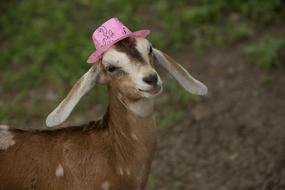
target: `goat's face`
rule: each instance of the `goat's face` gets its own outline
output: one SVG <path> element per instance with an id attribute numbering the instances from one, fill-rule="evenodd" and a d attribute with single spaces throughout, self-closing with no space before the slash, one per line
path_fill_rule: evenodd
<path id="1" fill-rule="evenodd" d="M 108 83 L 111 88 L 116 88 L 120 94 L 127 98 L 134 99 L 146 98 L 150 98 L 155 96 L 161 93 L 162 89 L 162 84 L 161 80 L 159 76 L 153 67 L 153 56 L 152 47 L 148 40 L 141 38 L 127 38 L 117 43 L 105 53 L 102 59 L 102 65 L 103 69 L 104 77 Z"/>

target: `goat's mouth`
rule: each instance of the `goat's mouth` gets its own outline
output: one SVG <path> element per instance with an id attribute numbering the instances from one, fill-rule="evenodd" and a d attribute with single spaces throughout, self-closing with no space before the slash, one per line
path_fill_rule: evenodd
<path id="1" fill-rule="evenodd" d="M 159 94 L 162 90 L 162 86 L 158 85 L 160 86 L 156 86 L 150 89 L 145 90 L 141 89 L 139 89 L 139 91 L 153 95 L 155 95 Z"/>

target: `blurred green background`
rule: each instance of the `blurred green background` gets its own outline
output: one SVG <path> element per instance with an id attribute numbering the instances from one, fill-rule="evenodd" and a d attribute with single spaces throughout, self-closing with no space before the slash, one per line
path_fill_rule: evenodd
<path id="1" fill-rule="evenodd" d="M 199 57 L 205 57 L 207 50 L 212 49 L 223 51 L 240 45 L 241 50 L 246 58 L 246 64 L 256 64 L 265 74 L 284 65 L 284 56 L 285 38 L 284 33 L 276 32 L 279 27 L 284 29 L 285 11 L 285 2 L 281 0 L 193 0 L 189 1 L 185 0 L 144 0 L 103 0 L 10 0 L 0 2 L 0 48 L 1 52 L 0 61 L 0 123 L 15 125 L 33 126 L 42 127 L 45 117 L 66 94 L 74 83 L 90 66 L 85 62 L 89 55 L 94 49 L 91 39 L 92 33 L 97 26 L 111 17 L 116 16 L 132 30 L 136 30 L 148 27 L 152 32 L 149 38 L 153 45 L 173 55 L 183 52 L 191 51 Z M 201 98 L 188 94 L 173 81 L 165 77 L 165 93 L 158 99 L 158 104 L 161 111 L 157 113 L 158 123 L 159 128 L 169 128 L 186 117 L 184 109 L 189 105 L 196 105 L 201 102 Z M 102 112 L 106 103 L 106 88 L 99 86 L 94 91 L 84 98 L 77 109 L 77 113 L 91 114 L 90 108 L 93 104 L 101 108 L 95 111 Z M 273 85 L 270 76 L 266 74 L 264 81 L 265 85 Z M 179 184 L 174 183 L 173 189 L 179 189 Z M 152 176 L 149 183 L 156 183 Z"/>
<path id="2" fill-rule="evenodd" d="M 170 51 L 178 51 L 186 47 L 193 47 L 203 56 L 203 48 L 221 48 L 230 47 L 242 41 L 249 41 L 269 24 L 284 22 L 284 1 L 278 0 L 252 0 L 248 1 L 236 0 L 203 0 L 185 1 L 160 0 L 154 1 L 148 0 L 144 1 L 136 0 L 129 1 L 125 0 L 71 0 L 67 1 L 51 0 L 12 0 L 0 2 L 0 23 L 1 29 L 0 38 L 1 42 L 0 71 L 0 122 L 16 124 L 24 122 L 28 124 L 46 115 L 52 108 L 59 97 L 63 97 L 74 83 L 90 66 L 84 62 L 94 49 L 91 39 L 92 32 L 99 24 L 113 16 L 117 17 L 132 29 L 148 28 L 152 30 L 150 40 L 156 47 Z M 257 64 L 267 69 L 280 64 L 280 52 L 284 45 L 284 37 L 276 37 L 268 35 L 266 38 L 248 45 L 245 49 L 249 61 L 258 59 Z M 99 88 L 84 101 L 79 109 L 87 109 L 88 103 L 92 100 L 99 104 L 106 104 L 105 92 L 105 88 Z M 175 83 L 171 83 L 166 88 L 178 90 L 184 102 L 192 101 L 197 102 L 197 97 L 191 97 L 176 87 Z M 173 118 L 180 118 L 179 114 Z"/>

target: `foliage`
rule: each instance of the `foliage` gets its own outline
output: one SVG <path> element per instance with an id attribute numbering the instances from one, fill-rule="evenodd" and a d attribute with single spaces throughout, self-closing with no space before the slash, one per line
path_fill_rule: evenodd
<path id="1" fill-rule="evenodd" d="M 84 62 L 94 49 L 90 38 L 93 31 L 100 23 L 113 16 L 117 16 L 132 29 L 150 28 L 153 32 L 150 38 L 155 47 L 176 49 L 190 45 L 196 48 L 214 46 L 225 47 L 241 41 L 247 40 L 255 34 L 257 28 L 284 20 L 284 0 L 274 0 L 270 1 L 264 0 L 259 1 L 255 0 L 244 1 L 240 0 L 203 0 L 185 1 L 160 0 L 154 1 L 148 0 L 144 1 L 112 0 L 105 1 L 97 0 L 71 0 L 67 1 L 51 0 L 23 0 L 0 1 L 0 23 L 1 29 L 0 38 L 1 42 L 0 47 L 1 52 L 0 61 L 0 121 L 11 122 L 15 116 L 19 118 L 18 122 L 26 121 L 43 116 L 67 93 L 71 86 L 90 66 Z M 95 93 L 91 93 L 85 101 L 91 100 L 104 105 L 106 89 L 98 88 Z M 274 50 L 278 49 L 278 44 L 274 43 L 268 46 L 272 50 L 266 50 L 267 58 L 261 61 L 263 65 L 265 60 L 272 59 L 269 64 L 277 64 L 277 58 L 274 54 Z M 179 96 L 183 103 L 197 100 L 180 91 Z M 87 103 L 83 103 L 81 109 L 87 109 Z M 171 87 L 176 91 L 175 84 Z"/>
<path id="2" fill-rule="evenodd" d="M 176 111 L 173 110 L 162 113 L 158 113 L 156 114 L 157 124 L 159 128 L 168 128 L 174 126 L 176 124 L 184 117 L 185 113 L 181 111 Z"/>
<path id="3" fill-rule="evenodd" d="M 156 182 L 157 184 L 157 179 L 154 175 L 150 174 L 148 178 L 148 184 L 151 186 L 155 186 Z"/>
<path id="4" fill-rule="evenodd" d="M 168 43 L 169 46 L 179 47 L 188 42 L 198 47 L 209 46 L 226 46 L 247 38 L 253 35 L 254 29 L 251 25 L 253 23 L 256 25 L 264 25 L 269 23 L 281 21 L 284 16 L 284 2 L 280 0 L 267 1 L 265 0 L 260 1 L 252 0 L 247 1 L 237 0 L 222 0 L 210 1 L 212 0 L 195 1 L 192 3 L 187 3 L 187 1 L 171 2 L 169 1 L 159 0 L 154 4 L 156 12 L 161 19 L 162 17 L 164 22 L 161 23 L 161 27 L 166 31 L 170 31 L 172 33 L 162 34 L 163 39 L 171 39 Z"/>
<path id="5" fill-rule="evenodd" d="M 259 43 L 248 46 L 245 50 L 247 56 L 250 62 L 254 63 L 260 66 L 265 69 L 270 69 L 277 66 L 280 66 L 283 62 L 281 61 L 285 46 L 285 38 L 279 38 L 267 37 L 262 40 Z"/>
<path id="6" fill-rule="evenodd" d="M 168 95 L 172 97 L 172 101 L 174 101 L 174 103 L 179 103 L 179 102 L 185 105 L 186 105 L 192 102 L 193 103 L 198 103 L 200 101 L 200 97 L 196 95 L 191 94 L 184 89 L 177 85 L 177 82 L 173 80 L 168 80 L 165 84 L 166 92 L 167 90 Z"/>

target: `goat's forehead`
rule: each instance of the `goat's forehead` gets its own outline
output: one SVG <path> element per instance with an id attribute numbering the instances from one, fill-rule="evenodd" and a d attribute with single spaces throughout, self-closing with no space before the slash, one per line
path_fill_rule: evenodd
<path id="1" fill-rule="evenodd" d="M 114 48 L 113 47 L 111 48 L 106 52 L 105 53 L 102 59 L 102 64 L 106 66 L 110 64 L 115 64 L 115 65 L 123 67 L 124 65 L 128 65 L 130 62 L 130 61 L 127 55 L 124 53 L 118 51 Z"/>
<path id="2" fill-rule="evenodd" d="M 149 48 L 150 44 L 150 43 L 147 39 L 143 38 L 136 38 L 137 45 L 136 47 L 139 52 L 144 53 L 148 53 Z"/>
<path id="3" fill-rule="evenodd" d="M 103 64 L 106 65 L 110 63 L 115 64 L 123 64 L 130 63 L 130 61 L 134 60 L 137 62 L 144 62 L 148 60 L 147 55 L 149 44 L 148 40 L 147 40 L 143 38 L 126 38 L 113 46 L 107 51 L 105 53 L 102 60 L 103 60 Z"/>

